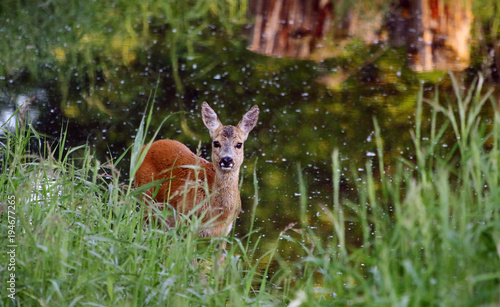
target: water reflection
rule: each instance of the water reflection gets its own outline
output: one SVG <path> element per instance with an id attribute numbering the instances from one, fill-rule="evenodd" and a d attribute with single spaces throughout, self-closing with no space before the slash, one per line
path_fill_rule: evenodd
<path id="1" fill-rule="evenodd" d="M 402 0 L 398 1 L 361 1 L 346 5 L 336 2 L 315 0 L 311 1 L 293 0 L 288 1 L 278 0 L 260 0 L 252 3 L 250 10 L 255 18 L 254 28 L 249 49 L 269 56 L 288 57 L 318 60 L 341 55 L 357 44 L 374 45 L 386 44 L 392 47 L 404 47 L 408 54 L 410 67 L 419 72 L 436 70 L 462 70 L 468 67 L 470 62 L 470 52 L 469 41 L 472 19 L 472 1 L 468 0 L 453 4 L 443 1 Z"/>
<path id="2" fill-rule="evenodd" d="M 29 90 L 23 89 L 23 93 L 15 94 L 9 91 L 0 92 L 0 124 L 5 129 L 12 131 L 14 131 L 17 123 L 22 125 L 26 122 L 33 124 L 40 123 L 41 109 L 44 106 L 48 99 L 46 91 L 42 89 Z"/>
<path id="3" fill-rule="evenodd" d="M 334 148 L 339 148 L 342 164 L 341 190 L 343 197 L 353 199 L 356 183 L 369 168 L 378 169 L 373 119 L 377 119 L 380 126 L 386 162 L 401 154 L 411 160 L 412 143 L 410 133 L 413 123 L 417 93 L 422 85 L 426 97 L 433 97 L 438 86 L 443 94 L 451 87 L 446 71 L 432 71 L 420 74 L 414 71 L 428 70 L 427 63 L 415 70 L 415 62 L 409 62 L 407 48 L 362 41 L 343 32 L 342 42 L 334 40 L 330 49 L 314 48 L 322 54 L 309 60 L 265 56 L 248 50 L 248 46 L 263 44 L 250 39 L 246 7 L 242 6 L 230 11 L 214 0 L 218 14 L 201 0 L 194 13 L 191 5 L 180 3 L 173 9 L 171 3 L 151 0 L 148 6 L 138 8 L 130 3 L 123 3 L 124 7 L 105 6 L 108 12 L 102 13 L 90 4 L 65 8 L 68 17 L 63 14 L 41 26 L 47 35 L 37 41 L 30 14 L 36 17 L 35 6 L 2 10 L 2 14 L 11 14 L 0 33 L 11 40 L 23 29 L 23 36 L 2 60 L 0 110 L 3 122 L 25 101 L 31 99 L 30 119 L 37 130 L 50 136 L 58 136 L 63 126 L 67 133 L 67 147 L 90 143 L 101 162 L 121 155 L 132 142 L 147 102 L 154 97 L 155 105 L 152 127 L 154 131 L 165 117 L 173 114 L 158 135 L 182 141 L 194 151 L 202 141 L 202 155 L 209 160 L 209 138 L 200 118 L 201 101 L 208 101 L 216 110 L 225 124 L 236 124 L 236 118 L 253 104 L 258 104 L 262 111 L 259 122 L 246 144 L 246 161 L 242 173 L 244 180 L 242 190 L 243 212 L 237 222 L 238 235 L 245 234 L 249 226 L 254 193 L 252 179 L 253 170 L 258 174 L 260 200 L 255 226 L 262 229 L 259 233 L 273 239 L 291 223 L 299 222 L 300 198 L 305 196 L 308 201 L 306 209 L 308 224 L 325 234 L 325 241 L 334 232 L 323 207 L 331 208 L 333 191 L 331 157 Z M 356 224 L 349 222 L 348 241 L 354 244 L 359 241 Z M 477 64 L 459 76 L 466 85 L 481 65 Z M 304 195 L 299 189 L 297 172 L 302 174 L 308 185 Z M 400 1 L 395 10 L 403 15 L 409 8 L 404 5 L 415 1 Z M 119 167 L 123 178 L 128 178 L 128 163 L 124 160 Z M 482 59 L 491 57 L 488 52 L 476 54 Z M 291 255 L 295 252 L 285 246 L 283 253 Z M 429 129 L 430 122 L 423 120 L 423 129 Z M 433 111 L 427 107 L 425 117 Z M 353 31 L 360 28 L 350 25 Z"/>

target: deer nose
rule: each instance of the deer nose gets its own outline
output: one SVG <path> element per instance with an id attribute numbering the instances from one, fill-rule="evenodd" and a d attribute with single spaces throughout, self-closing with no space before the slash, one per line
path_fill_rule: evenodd
<path id="1" fill-rule="evenodd" d="M 222 157 L 219 163 L 220 167 L 224 170 L 230 170 L 234 165 L 233 159 L 230 157 Z"/>

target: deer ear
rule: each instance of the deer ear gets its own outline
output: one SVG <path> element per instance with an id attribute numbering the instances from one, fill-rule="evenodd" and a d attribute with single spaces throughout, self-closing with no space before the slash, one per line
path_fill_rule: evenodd
<path id="1" fill-rule="evenodd" d="M 249 132 L 254 128 L 257 123 L 259 114 L 259 109 L 257 105 L 254 105 L 243 117 L 241 121 L 239 123 L 237 127 L 242 130 L 245 134 L 245 141 L 248 136 Z"/>
<path id="2" fill-rule="evenodd" d="M 203 102 L 202 105 L 202 118 L 205 125 L 208 129 L 210 133 L 211 137 L 213 134 L 217 128 L 218 128 L 222 125 L 215 112 L 208 104 L 207 102 Z"/>

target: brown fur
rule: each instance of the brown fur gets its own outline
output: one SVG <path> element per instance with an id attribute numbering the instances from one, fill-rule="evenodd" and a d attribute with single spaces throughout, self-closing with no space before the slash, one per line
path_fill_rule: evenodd
<path id="1" fill-rule="evenodd" d="M 167 179 L 161 185 L 155 197 L 154 201 L 160 208 L 168 203 L 178 212 L 185 215 L 194 214 L 202 219 L 203 226 L 199 233 L 202 237 L 221 236 L 228 235 L 231 230 L 233 222 L 240 212 L 241 202 L 238 187 L 238 180 L 240 167 L 243 160 L 243 147 L 237 149 L 237 144 L 245 141 L 250 130 L 255 126 L 258 116 L 258 109 L 255 105 L 243 118 L 237 127 L 229 126 L 222 126 L 215 113 L 205 102 L 202 108 L 203 119 L 214 141 L 220 142 L 221 146 L 212 148 L 212 159 L 215 164 L 195 155 L 183 144 L 174 140 L 161 140 L 153 142 L 135 176 L 135 183 L 137 187 L 156 180 Z M 229 170 L 223 170 L 220 162 L 223 157 L 229 157 L 233 158 L 234 166 Z M 175 223 L 175 217 L 173 216 L 165 222 L 171 228 Z M 150 190 L 146 194 L 151 198 L 155 190 Z"/>

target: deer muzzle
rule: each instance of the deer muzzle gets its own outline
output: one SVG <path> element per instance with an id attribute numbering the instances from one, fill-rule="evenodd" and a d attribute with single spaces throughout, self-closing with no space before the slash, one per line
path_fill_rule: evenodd
<path id="1" fill-rule="evenodd" d="M 227 171 L 231 170 L 233 168 L 234 164 L 234 162 L 232 158 L 230 157 L 224 157 L 220 160 L 219 164 L 222 170 Z"/>

